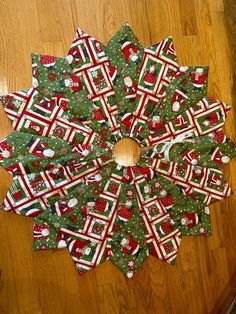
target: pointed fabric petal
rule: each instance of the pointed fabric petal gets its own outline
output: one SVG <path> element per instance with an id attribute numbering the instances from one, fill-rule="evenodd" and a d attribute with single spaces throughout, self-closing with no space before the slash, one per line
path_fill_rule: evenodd
<path id="1" fill-rule="evenodd" d="M 74 116 L 78 117 L 83 124 L 88 125 L 92 123 L 94 107 L 90 99 L 89 101 L 88 93 L 81 79 L 74 74 L 68 62 L 65 58 L 39 54 L 32 54 L 32 63 L 33 85 L 39 92 L 44 97 L 49 100 L 53 101 L 63 109 Z"/>
<path id="2" fill-rule="evenodd" d="M 128 135 L 130 128 L 133 111 L 135 104 L 135 102 L 137 87 L 143 54 L 143 47 L 133 32 L 127 22 L 121 28 L 109 41 L 106 51 L 111 65 L 110 68 L 110 75 L 113 81 L 116 99 L 118 103 L 118 116 L 121 126 L 123 136 Z"/>
<path id="3" fill-rule="evenodd" d="M 117 120 L 117 106 L 113 84 L 110 74 L 110 64 L 103 45 L 97 40 L 80 29 L 78 27 L 73 42 L 69 50 L 67 58 L 75 75 L 83 80 L 83 82 L 88 92 L 88 96 L 92 101 L 94 105 L 94 119 L 99 123 L 101 127 L 105 127 L 109 126 L 114 137 L 114 140 L 118 140 L 121 137 L 120 126 Z"/>
<path id="4" fill-rule="evenodd" d="M 129 278 L 133 277 L 134 273 L 139 269 L 146 257 L 148 252 L 147 247 L 143 225 L 142 219 L 140 215 L 140 211 L 137 199 L 135 195 L 136 193 L 134 186 L 126 183 L 122 183 L 121 194 L 117 211 L 117 215 L 114 223 L 113 230 L 113 237 L 111 242 L 112 252 L 110 259 L 111 262 L 116 266 Z"/>
<path id="5" fill-rule="evenodd" d="M 66 58 L 61 58 L 52 56 L 32 54 L 33 70 L 33 83 L 39 92 L 47 99 L 49 103 L 60 105 L 69 117 L 69 114 L 73 120 L 85 125 L 87 125 L 96 132 L 103 135 L 105 140 L 109 141 L 113 140 L 114 135 L 109 130 L 108 117 L 104 107 L 98 108 L 91 99 L 91 89 L 88 89 L 85 81 L 85 77 L 81 74 L 75 75 Z M 54 60 L 48 68 L 47 59 Z M 96 119 L 99 115 L 100 123 Z M 53 75 L 53 81 L 51 78 Z"/>
<path id="6" fill-rule="evenodd" d="M 221 131 L 217 131 L 204 136 L 197 137 L 187 138 L 180 143 L 167 144 L 166 149 L 165 149 L 164 145 L 157 146 L 155 149 L 151 148 L 150 150 L 145 152 L 145 156 L 149 156 L 152 158 L 156 157 L 160 159 L 164 159 L 168 161 L 178 162 L 178 164 L 187 164 L 204 167 L 215 168 L 220 169 L 231 160 L 236 154 L 235 144 Z M 168 145 L 172 145 L 169 148 Z"/>
<path id="7" fill-rule="evenodd" d="M 171 120 L 165 124 L 161 122 L 158 127 L 158 130 L 153 131 L 151 135 L 144 141 L 147 146 L 154 145 L 168 141 L 170 141 L 178 136 L 184 136 L 188 134 L 192 134 L 196 136 L 206 135 L 210 133 L 215 132 L 222 130 L 227 114 L 230 109 L 228 105 L 222 102 L 209 97 L 206 97 L 199 102 L 194 106 L 182 113 L 182 114 Z"/>
<path id="8" fill-rule="evenodd" d="M 117 170 L 112 174 L 108 169 L 108 177 L 103 180 L 102 189 L 98 188 L 98 195 L 91 197 L 91 188 L 84 191 L 82 201 L 79 206 L 80 216 L 82 213 L 84 222 L 82 227 L 80 228 L 75 227 L 72 231 L 67 229 L 61 229 L 61 232 L 67 236 L 66 241 L 73 260 L 77 268 L 81 274 L 94 268 L 99 264 L 106 260 L 111 255 L 111 249 L 112 229 L 116 215 L 122 180 L 122 176 L 117 174 Z"/>
<path id="9" fill-rule="evenodd" d="M 74 159 L 78 162 L 90 161 L 98 157 L 111 153 L 111 148 L 107 147 L 105 143 L 102 147 L 91 145 L 87 145 L 76 143 L 69 143 L 59 139 L 54 139 L 47 137 L 34 135 L 29 133 L 18 132 L 16 131 L 11 134 L 5 139 L 0 142 L 0 164 L 12 174 L 17 175 L 28 173 L 34 173 L 43 169 L 47 170 L 53 168 L 53 165 L 65 165 L 69 160 Z"/>
<path id="10" fill-rule="evenodd" d="M 165 177 L 156 173 L 152 168 L 151 161 L 144 156 L 142 156 L 139 162 L 140 166 L 142 162 L 141 172 L 143 173 L 148 183 L 151 177 L 152 179 L 152 190 L 155 191 L 155 195 L 158 199 L 162 207 L 165 211 L 169 213 L 170 217 L 174 222 L 181 232 L 182 235 L 202 235 L 211 234 L 210 217 L 210 213 L 209 208 L 202 204 L 203 200 L 200 198 L 193 198 L 182 190 L 183 189 L 172 181 Z M 156 215 L 157 210 L 155 206 L 154 207 L 150 207 L 149 214 L 151 217 Z"/>
<path id="11" fill-rule="evenodd" d="M 207 96 L 208 80 L 208 73 L 209 67 L 195 66 L 186 67 L 180 66 L 177 70 L 170 83 L 167 87 L 165 92 L 160 99 L 157 106 L 154 111 L 150 114 L 150 118 L 155 115 L 159 115 L 161 117 L 161 121 L 168 121 L 173 118 L 177 116 L 188 109 L 194 105 L 203 98 Z"/>
<path id="12" fill-rule="evenodd" d="M 200 167 L 191 165 L 181 165 L 177 163 L 173 162 L 168 162 L 158 159 L 153 158 L 152 162 L 152 166 L 155 171 L 159 174 L 171 180 L 176 184 L 181 186 L 183 191 L 187 195 L 195 198 L 199 198 L 204 204 L 209 205 L 212 201 L 217 200 L 221 200 L 231 194 L 231 190 L 228 183 L 226 182 L 222 173 L 219 169 L 209 168 Z"/>
<path id="13" fill-rule="evenodd" d="M 79 28 L 77 28 L 73 41 L 70 47 L 66 58 L 68 61 L 74 73 L 81 72 L 85 67 L 85 69 L 90 66 L 94 67 L 97 65 L 104 63 L 108 63 L 108 57 L 105 52 L 106 48 L 101 42 L 96 39 Z"/>
<path id="14" fill-rule="evenodd" d="M 86 219 L 83 230 L 79 234 L 75 240 L 69 241 L 68 246 L 69 250 L 77 268 L 81 272 L 88 271 L 107 259 L 111 253 L 111 248 L 112 230 L 117 211 L 117 206 L 118 206 L 122 177 L 115 174 L 111 176 L 104 188 L 97 201 L 97 206 L 99 213 L 95 213 L 90 215 L 89 219 Z"/>
<path id="15" fill-rule="evenodd" d="M 130 135 L 133 136 L 138 135 L 137 137 L 140 141 L 144 137 L 140 134 L 141 132 L 141 124 L 143 116 L 147 116 L 157 104 L 160 98 L 161 98 L 167 87 L 170 83 L 172 78 L 175 74 L 178 68 L 177 59 L 172 39 L 173 38 L 169 37 L 168 38 L 156 44 L 144 49 L 144 53 L 140 75 L 138 84 L 136 100 L 136 105 L 134 109 L 134 117 L 131 124 L 131 128 Z"/>
<path id="16" fill-rule="evenodd" d="M 15 176 L 4 201 L 4 210 L 27 216 L 36 216 L 47 208 L 50 203 L 51 198 L 57 197 L 69 192 L 74 186 L 81 182 L 85 183 L 92 180 L 96 181 L 96 175 L 100 176 L 101 169 L 105 165 L 112 162 L 112 158 L 109 159 L 109 154 L 104 155 L 87 163 L 75 159 L 77 158 L 71 158 L 63 164 L 52 164 L 52 167 L 47 167 L 39 172 L 27 174 L 22 165 L 21 166 L 22 175 Z"/>
<path id="17" fill-rule="evenodd" d="M 1 102 L 4 106 L 4 108 L 15 130 L 47 137 L 60 138 L 66 141 L 71 142 L 75 141 L 80 142 L 84 140 L 85 143 L 91 143 L 96 136 L 96 134 L 93 130 L 82 124 L 74 117 L 71 114 L 67 113 L 54 102 L 42 98 L 43 96 L 34 89 L 29 89 L 1 97 Z"/>
<path id="18" fill-rule="evenodd" d="M 143 219 L 146 231 L 146 239 L 148 246 L 149 254 L 157 257 L 162 260 L 172 264 L 174 261 L 177 255 L 181 239 L 181 234 L 176 224 L 171 218 L 169 214 L 165 208 L 162 204 L 157 195 L 158 188 L 155 188 L 155 180 L 149 178 L 147 181 L 147 176 L 143 170 L 136 167 L 132 167 L 132 171 L 134 176 L 134 184 L 138 201 L 140 208 L 140 213 Z M 151 173 L 151 178 L 153 175 Z M 153 211 L 155 211 L 154 216 Z"/>
<path id="19" fill-rule="evenodd" d="M 167 122 L 183 113 L 205 97 L 207 96 L 208 71 L 208 67 L 201 67 L 179 67 L 177 70 L 170 83 L 166 88 L 165 92 L 161 96 L 156 105 L 152 102 L 147 102 L 145 105 L 145 109 L 141 117 L 137 122 L 137 130 L 139 130 L 139 125 L 142 126 L 142 137 L 148 137 L 152 132 L 152 134 L 159 129 L 161 125 L 167 123 Z M 197 81 L 196 76 L 198 79 Z"/>
<path id="20" fill-rule="evenodd" d="M 65 196 L 62 196 L 42 213 L 37 218 L 46 223 L 48 222 L 55 232 L 52 240 L 52 236 L 46 239 L 47 243 L 35 239 L 34 244 L 34 249 L 41 249 L 42 243 L 47 248 L 53 246 L 57 248 L 64 244 L 67 246 L 66 240 L 74 236 L 83 229 L 85 222 L 91 218 L 90 215 L 95 212 L 102 213 L 110 208 L 108 202 L 101 202 L 100 194 L 102 193 L 112 172 L 116 166 L 113 164 L 109 165 L 104 167 L 100 180 L 93 180 L 96 178 L 90 178 L 85 185 L 84 181 L 79 183 Z"/>

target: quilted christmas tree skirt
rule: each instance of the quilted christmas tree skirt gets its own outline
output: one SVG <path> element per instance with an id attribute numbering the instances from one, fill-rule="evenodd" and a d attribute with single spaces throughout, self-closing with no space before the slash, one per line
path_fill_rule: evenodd
<path id="1" fill-rule="evenodd" d="M 0 97 L 0 101 L 15 131 L 0 142 L 0 164 L 14 177 L 4 201 L 2 210 L 34 218 L 33 229 L 33 250 L 39 250 L 67 248 L 80 274 L 87 272 L 106 260 L 110 260 L 130 279 L 150 254 L 163 261 L 174 264 L 183 236 L 211 234 L 209 205 L 230 195 L 231 190 L 220 169 L 236 154 L 235 145 L 224 133 L 223 128 L 230 107 L 223 102 L 207 95 L 208 66 L 179 66 L 172 38 L 167 38 L 146 48 L 139 41 L 127 23 L 105 45 L 78 28 L 66 58 L 37 54 L 32 54 L 32 87 L 24 90 Z"/>

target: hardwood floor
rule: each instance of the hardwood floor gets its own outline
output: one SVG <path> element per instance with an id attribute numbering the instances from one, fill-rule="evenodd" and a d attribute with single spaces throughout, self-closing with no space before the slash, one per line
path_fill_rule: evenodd
<path id="1" fill-rule="evenodd" d="M 36 314 L 72 313 L 87 314 L 124 313 L 128 314 L 159 313 L 163 314 L 174 313 L 181 314 L 224 313 L 236 291 L 236 248 L 235 244 L 236 232 L 235 194 L 225 201 L 211 206 L 213 235 L 208 237 L 187 237 L 183 239 L 175 266 L 168 265 L 150 256 L 132 280 L 127 280 L 120 271 L 108 262 L 82 277 L 78 275 L 67 250 L 38 252 L 32 252 L 32 220 L 0 211 L 0 313 L 7 314 L 23 313 Z M 180 65 L 210 65 L 209 94 L 231 105 L 232 109 L 226 122 L 225 128 L 226 134 L 236 142 L 236 85 L 236 65 L 235 56 L 236 38 L 235 34 L 236 4 L 234 0 L 53 0 L 0 0 L 0 94 L 17 91 L 31 86 L 31 52 L 64 56 L 72 40 L 75 29 L 79 26 L 105 43 L 124 22 L 128 22 L 145 47 L 172 34 Z M 224 173 L 235 193 L 236 188 L 235 170 L 236 160 L 234 160 L 224 168 Z M 0 109 L 0 138 L 6 137 L 12 129 L 1 107 Z M 1 168 L 0 198 L 3 199 L 11 181 L 11 177 Z"/>

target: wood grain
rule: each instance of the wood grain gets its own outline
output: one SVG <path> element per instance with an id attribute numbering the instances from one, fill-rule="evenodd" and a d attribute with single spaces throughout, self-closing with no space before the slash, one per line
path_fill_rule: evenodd
<path id="1" fill-rule="evenodd" d="M 131 166 L 135 165 L 138 161 L 140 157 L 140 152 L 141 150 L 138 144 L 134 139 L 128 138 L 123 138 L 118 141 L 117 141 L 113 147 L 112 154 L 115 161 L 120 165 L 127 166 Z"/>
<path id="2" fill-rule="evenodd" d="M 211 206 L 213 235 L 209 237 L 184 237 L 175 266 L 167 265 L 152 257 L 148 258 L 132 280 L 127 280 L 109 261 L 82 277 L 78 275 L 67 250 L 40 252 L 32 252 L 32 219 L 0 212 L 0 313 L 6 314 L 25 313 L 33 314 L 76 313 L 82 314 L 119 313 L 135 314 L 140 313 L 173 313 L 182 314 L 223 313 L 235 293 L 236 252 L 235 247 L 236 228 L 235 195 L 225 201 Z M 181 65 L 210 65 L 209 94 L 233 105 L 225 126 L 226 133 L 235 141 L 236 110 L 235 65 L 235 19 L 236 13 L 234 0 L 88 0 L 1 0 L 0 5 L 0 94 L 19 90 L 31 86 L 31 52 L 43 53 L 64 56 L 72 40 L 75 29 L 78 25 L 105 43 L 124 22 L 128 21 L 139 39 L 146 46 L 159 41 L 171 34 L 173 38 L 179 59 Z M 235 171 L 235 160 L 224 168 L 224 172 L 234 192 L 236 188 Z M 0 169 L 1 180 L 0 197 L 2 201 L 12 179 L 4 170 Z M 0 111 L 1 139 L 13 130 L 2 109 Z"/>

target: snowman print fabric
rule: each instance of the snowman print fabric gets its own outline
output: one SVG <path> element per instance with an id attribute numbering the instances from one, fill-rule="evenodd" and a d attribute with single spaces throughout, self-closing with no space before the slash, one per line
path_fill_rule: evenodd
<path id="1" fill-rule="evenodd" d="M 33 218 L 33 250 L 39 250 L 67 248 L 80 274 L 89 271 L 108 259 L 115 264 L 128 278 L 132 278 L 149 254 L 172 265 L 175 261 L 182 237 L 192 235 L 209 235 L 211 231 L 209 205 L 230 195 L 231 190 L 220 169 L 236 154 L 234 143 L 224 134 L 223 127 L 230 107 L 223 102 L 207 95 L 208 66 L 179 66 L 172 38 L 169 37 L 144 49 L 127 22 L 105 45 L 78 28 L 66 58 L 36 54 L 32 54 L 33 87 L 0 97 L 0 101 L 15 131 L 0 142 L 0 164 L 14 177 L 3 203 L 2 210 Z M 134 141 L 140 154 L 134 163 L 127 165 L 117 162 L 114 155 L 114 146 L 123 139 Z"/>

